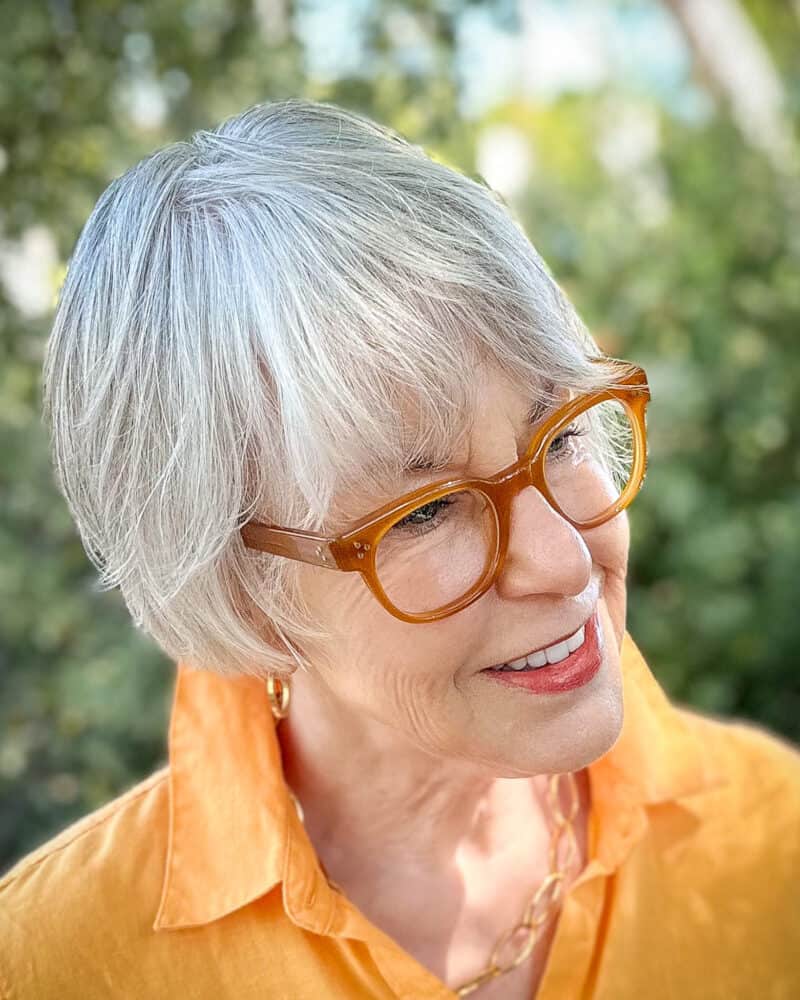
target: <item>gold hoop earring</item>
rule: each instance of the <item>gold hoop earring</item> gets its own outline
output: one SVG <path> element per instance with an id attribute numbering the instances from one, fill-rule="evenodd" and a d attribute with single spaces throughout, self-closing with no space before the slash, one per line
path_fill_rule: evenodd
<path id="1" fill-rule="evenodd" d="M 266 687 L 272 713 L 276 720 L 284 719 L 288 715 L 288 711 L 290 700 L 290 686 L 287 678 L 281 678 L 275 675 L 269 674 L 266 680 Z"/>

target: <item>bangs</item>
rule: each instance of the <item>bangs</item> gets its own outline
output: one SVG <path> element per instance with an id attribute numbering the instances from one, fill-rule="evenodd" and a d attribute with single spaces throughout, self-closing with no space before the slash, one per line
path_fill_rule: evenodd
<path id="1" fill-rule="evenodd" d="M 526 397 L 549 407 L 566 392 L 583 392 L 612 385 L 615 374 L 588 359 L 599 356 L 594 342 L 526 237 L 486 189 L 449 169 L 425 160 L 425 203 L 414 204 L 416 175 L 411 171 L 402 191 L 352 170 L 339 169 L 315 189 L 307 178 L 301 202 L 293 186 L 286 198 L 280 186 L 271 188 L 268 206 L 259 198 L 227 207 L 226 230 L 207 224 L 204 258 L 225 259 L 224 269 L 237 272 L 242 297 L 230 322 L 246 315 L 255 370 L 260 371 L 270 411 L 253 429 L 246 516 L 309 530 L 325 531 L 339 521 L 337 496 L 359 497 L 365 510 L 373 496 L 390 490 L 416 460 L 446 466 L 470 433 L 475 411 L 478 366 L 494 366 Z M 276 511 L 274 486 L 260 473 L 277 465 L 289 479 Z M 430 211 L 438 196 L 449 211 Z M 333 200 L 337 215 L 328 217 Z"/>
<path id="2" fill-rule="evenodd" d="M 216 127 L 155 151 L 108 185 L 80 234 L 63 284 L 45 359 L 44 406 L 57 478 L 103 589 L 119 586 L 134 621 L 172 657 L 223 672 L 265 674 L 299 662 L 292 643 L 322 643 L 323 631 L 308 613 L 299 591 L 300 563 L 245 548 L 238 529 L 249 520 L 320 532 L 336 517 L 339 497 L 356 498 L 364 511 L 402 479 L 409 464 L 448 465 L 469 436 L 475 416 L 479 366 L 495 367 L 528 400 L 550 406 L 564 394 L 615 386 L 616 368 L 591 362 L 599 348 L 522 229 L 496 193 L 373 121 L 336 105 L 291 99 L 253 107 Z"/>

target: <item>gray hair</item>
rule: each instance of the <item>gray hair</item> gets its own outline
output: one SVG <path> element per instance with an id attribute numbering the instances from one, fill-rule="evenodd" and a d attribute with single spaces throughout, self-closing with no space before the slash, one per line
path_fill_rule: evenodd
<path id="1" fill-rule="evenodd" d="M 475 364 L 489 360 L 519 385 L 583 391 L 618 384 L 609 367 L 588 362 L 603 355 L 501 197 L 479 181 L 435 160 L 391 130 L 335 105 L 296 98 L 259 105 L 149 155 L 111 183 L 98 200 L 76 243 L 62 288 L 44 363 L 44 414 L 50 428 L 55 473 L 103 590 L 118 586 L 134 621 L 174 659 L 224 674 L 289 672 L 304 642 L 324 643 L 326 635 L 308 612 L 298 585 L 300 563 L 245 548 L 237 529 L 249 518 L 319 531 L 331 526 L 338 490 L 369 499 L 378 484 L 395 481 L 409 455 L 433 455 L 446 465 L 473 418 Z M 405 406 L 412 401 L 416 415 L 411 428 Z"/>

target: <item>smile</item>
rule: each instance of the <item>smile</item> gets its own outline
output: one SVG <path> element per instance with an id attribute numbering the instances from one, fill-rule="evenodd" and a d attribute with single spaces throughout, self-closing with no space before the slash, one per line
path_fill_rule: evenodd
<path id="1" fill-rule="evenodd" d="M 525 656 L 488 669 L 499 671 L 534 669 L 557 663 L 565 659 L 584 644 L 585 638 L 585 623 L 570 636 L 542 649 L 530 652 Z"/>

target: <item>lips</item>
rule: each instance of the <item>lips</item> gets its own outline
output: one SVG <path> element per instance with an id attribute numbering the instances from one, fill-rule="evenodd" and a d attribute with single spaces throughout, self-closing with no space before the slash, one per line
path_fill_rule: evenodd
<path id="1" fill-rule="evenodd" d="M 481 672 L 486 680 L 510 691 L 537 695 L 562 694 L 584 686 L 598 673 L 603 661 L 603 648 L 602 631 L 596 611 L 585 625 L 585 643 L 563 661 L 538 669 L 502 669 L 498 670 L 488 669 Z"/>
<path id="2" fill-rule="evenodd" d="M 557 663 L 582 645 L 586 625 L 591 618 L 591 614 L 586 621 L 571 632 L 569 632 L 547 644 L 495 665 L 484 669 L 497 671 L 503 669 L 523 669 L 526 665 L 530 667 L 544 666 L 551 663 Z"/>

